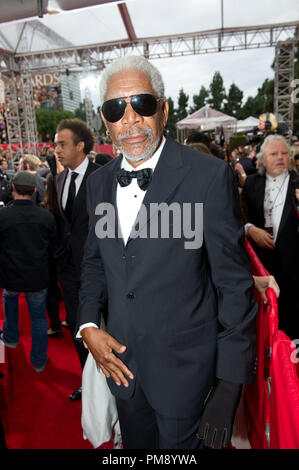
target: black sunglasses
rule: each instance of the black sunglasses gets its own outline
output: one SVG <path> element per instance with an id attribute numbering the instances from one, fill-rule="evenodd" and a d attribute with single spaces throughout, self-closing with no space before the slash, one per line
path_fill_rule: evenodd
<path id="1" fill-rule="evenodd" d="M 113 123 L 119 121 L 124 115 L 127 104 L 125 100 L 130 98 L 130 103 L 135 112 L 142 116 L 151 116 L 155 114 L 157 109 L 157 102 L 164 99 L 158 98 L 150 94 L 138 94 L 130 96 L 117 98 L 109 100 L 103 103 L 102 108 L 102 112 L 106 120 Z"/>

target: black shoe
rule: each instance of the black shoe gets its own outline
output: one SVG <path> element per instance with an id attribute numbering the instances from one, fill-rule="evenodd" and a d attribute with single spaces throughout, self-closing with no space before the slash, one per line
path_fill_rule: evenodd
<path id="1" fill-rule="evenodd" d="M 67 321 L 62 321 L 61 324 L 62 327 L 70 329 L 69 328 L 69 323 L 68 325 Z"/>
<path id="2" fill-rule="evenodd" d="M 72 393 L 69 397 L 70 400 L 73 401 L 81 400 L 82 393 L 82 389 L 81 387 L 79 388 Z"/>
<path id="3" fill-rule="evenodd" d="M 54 331 L 50 328 L 49 330 L 48 328 L 48 337 L 53 338 L 63 338 L 63 333 L 59 330 Z"/>

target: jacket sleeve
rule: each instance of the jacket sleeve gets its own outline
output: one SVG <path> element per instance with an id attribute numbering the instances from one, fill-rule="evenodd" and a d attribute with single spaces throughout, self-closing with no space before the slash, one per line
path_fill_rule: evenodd
<path id="1" fill-rule="evenodd" d="M 218 320 L 220 327 L 217 343 L 217 363 L 216 376 L 220 379 L 237 383 L 254 384 L 255 380 L 254 372 L 255 356 L 256 320 L 257 306 L 253 292 L 253 279 L 250 273 L 250 263 L 244 246 L 244 229 L 241 217 L 239 200 L 231 168 L 227 165 L 221 165 L 208 191 L 204 211 L 204 239 L 206 244 L 213 282 L 218 292 Z"/>
<path id="2" fill-rule="evenodd" d="M 86 242 L 85 243 L 83 259 L 81 269 L 81 284 L 79 294 L 79 318 L 78 327 L 86 323 L 94 323 L 100 327 L 101 312 L 105 308 L 107 301 L 107 290 L 105 274 L 95 230 L 95 205 L 92 204 L 92 190 L 89 179 L 87 182 L 87 208 L 89 216 L 89 230 Z"/>

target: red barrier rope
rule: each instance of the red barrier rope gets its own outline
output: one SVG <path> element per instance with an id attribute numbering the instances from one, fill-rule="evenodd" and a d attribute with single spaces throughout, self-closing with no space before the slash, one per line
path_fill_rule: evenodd
<path id="1" fill-rule="evenodd" d="M 278 308 L 276 294 L 272 289 L 268 289 L 266 293 L 268 302 L 265 306 L 258 291 L 256 295 L 259 307 L 256 319 L 257 331 L 257 356 L 258 362 L 256 376 L 256 385 L 252 387 L 245 386 L 245 397 L 250 423 L 250 427 L 249 440 L 253 449 L 268 449 L 270 446 L 270 389 L 271 383 L 270 372 L 270 368 L 274 335 L 278 328 Z M 268 276 L 270 275 L 261 262 L 247 238 L 245 240 L 245 246 L 251 261 L 252 269 L 252 274 L 256 276 Z"/>

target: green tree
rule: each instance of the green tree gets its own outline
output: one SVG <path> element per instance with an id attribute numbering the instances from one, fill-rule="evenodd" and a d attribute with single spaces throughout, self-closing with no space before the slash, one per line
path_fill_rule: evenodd
<path id="1" fill-rule="evenodd" d="M 79 102 L 79 107 L 75 109 L 74 113 L 75 117 L 84 121 L 86 121 L 85 100 L 84 102 Z"/>
<path id="2" fill-rule="evenodd" d="M 265 112 L 273 112 L 274 106 L 274 81 L 270 79 L 265 79 L 261 87 L 259 88 L 257 93 L 255 97 L 248 97 L 244 105 L 240 111 L 240 119 L 244 119 L 250 116 L 258 117 Z"/>
<path id="3" fill-rule="evenodd" d="M 224 105 L 223 110 L 226 114 L 236 117 L 238 120 L 240 113 L 240 112 L 242 105 L 243 95 L 243 91 L 240 90 L 235 83 L 232 83 L 229 89 L 228 95 L 227 96 L 227 100 Z"/>
<path id="4" fill-rule="evenodd" d="M 207 101 L 211 106 L 213 108 L 219 111 L 221 111 L 222 110 L 223 102 L 226 97 L 226 96 L 223 79 L 220 73 L 221 72 L 216 71 L 213 76 L 212 81 L 209 88 L 210 96 L 210 97 Z"/>
<path id="5" fill-rule="evenodd" d="M 176 130 L 176 116 L 175 112 L 174 103 L 173 99 L 170 97 L 168 99 L 169 109 L 168 120 L 166 125 L 165 128 L 166 131 L 169 136 L 175 139 L 177 135 Z"/>
<path id="6" fill-rule="evenodd" d="M 36 116 L 37 126 L 37 130 L 40 136 L 45 136 L 48 132 L 52 141 L 53 141 L 56 130 L 58 124 L 60 120 L 64 119 L 73 118 L 75 117 L 74 113 L 62 109 L 56 110 L 49 110 L 45 108 L 38 108 L 35 110 Z"/>
<path id="7" fill-rule="evenodd" d="M 178 107 L 175 109 L 176 121 L 177 122 L 185 118 L 188 114 L 187 110 L 189 98 L 189 95 L 186 94 L 183 89 L 180 89 L 178 100 Z"/>
<path id="8" fill-rule="evenodd" d="M 200 94 L 198 94 L 193 95 L 193 106 L 190 107 L 189 112 L 190 114 L 200 109 L 205 106 L 207 102 L 207 98 L 209 97 L 209 91 L 203 86 L 201 86 L 199 93 Z"/>

